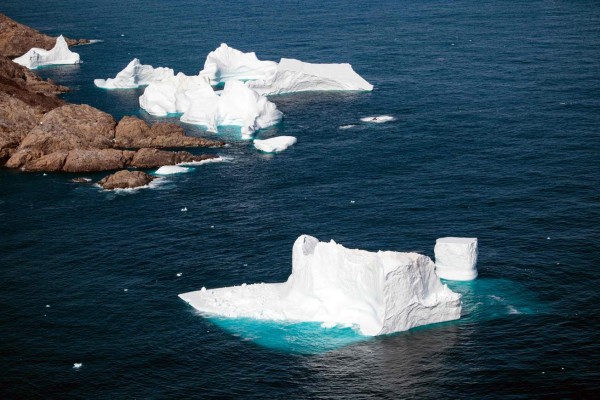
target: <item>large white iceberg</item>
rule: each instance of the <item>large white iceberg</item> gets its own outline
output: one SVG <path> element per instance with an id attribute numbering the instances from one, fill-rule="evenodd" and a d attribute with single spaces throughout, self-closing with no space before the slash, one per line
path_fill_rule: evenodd
<path id="1" fill-rule="evenodd" d="M 174 76 L 174 71 L 170 68 L 160 67 L 154 68 L 150 65 L 144 65 L 135 57 L 128 65 L 113 78 L 103 79 L 95 79 L 94 84 L 98 87 L 106 89 L 131 89 L 150 84 L 154 82 L 159 82 Z"/>
<path id="2" fill-rule="evenodd" d="M 283 151 L 297 142 L 296 137 L 290 136 L 279 136 L 263 140 L 259 139 L 255 139 L 253 142 L 254 146 L 259 150 L 264 152 L 271 153 L 279 152 Z"/>
<path id="3" fill-rule="evenodd" d="M 294 59 L 282 58 L 278 64 L 276 74 L 270 79 L 264 79 L 248 81 L 247 85 L 259 93 L 265 95 L 270 95 L 308 91 L 371 91 L 374 87 L 354 71 L 351 65 L 347 63 L 335 64 L 316 64 L 304 62 Z"/>
<path id="4" fill-rule="evenodd" d="M 474 280 L 478 275 L 476 267 L 478 255 L 478 243 L 477 238 L 446 237 L 437 239 L 434 250 L 435 256 L 436 271 L 439 277 L 449 280 L 460 281 L 465 281 Z"/>
<path id="5" fill-rule="evenodd" d="M 55 46 L 51 50 L 47 50 L 40 48 L 32 48 L 25 54 L 13 60 L 15 62 L 30 69 L 34 69 L 42 66 L 51 65 L 78 64 L 80 61 L 80 55 L 69 50 L 68 45 L 63 36 L 61 35 L 57 38 Z"/>
<path id="6" fill-rule="evenodd" d="M 176 76 L 165 79 L 161 81 L 153 82 L 148 85 L 139 100 L 141 108 L 150 114 L 157 116 L 165 116 L 169 114 L 182 113 L 186 112 L 189 108 L 193 100 L 205 98 L 213 100 L 219 99 L 206 78 L 198 76 L 188 76 L 180 72 Z"/>
<path id="7" fill-rule="evenodd" d="M 279 283 L 245 285 L 185 293 L 178 296 L 204 314 L 238 318 L 250 318 L 267 320 L 323 322 L 327 327 L 336 324 L 356 326 L 362 334 L 371 336 L 402 331 L 418 326 L 461 318 L 461 296 L 441 283 L 434 270 L 435 266 L 429 257 L 414 253 L 404 253 L 389 251 L 372 252 L 348 249 L 332 241 L 328 243 L 320 242 L 314 237 L 303 235 L 294 242 L 292 258 L 292 273 L 287 282 Z"/>
<path id="8" fill-rule="evenodd" d="M 248 88 L 240 81 L 227 81 L 219 96 L 213 98 L 207 97 L 200 97 L 194 98 L 189 107 L 181 117 L 181 121 L 206 126 L 209 131 L 217 132 L 217 126 L 224 126 L 229 125 L 240 126 L 242 135 L 246 136 L 257 130 L 271 126 L 281 121 L 283 114 L 277 109 L 276 105 L 263 96 Z"/>
<path id="9" fill-rule="evenodd" d="M 230 47 L 226 44 L 222 43 L 219 48 L 209 53 L 206 59 L 203 69 L 199 75 L 208 77 L 212 85 L 233 80 L 240 80 L 242 81 L 260 79 L 271 79 L 277 70 L 277 63 L 270 61 L 259 61 L 254 52 L 244 53 L 236 49 Z"/>
<path id="10" fill-rule="evenodd" d="M 209 132 L 217 132 L 217 127 L 229 125 L 237 126 L 241 128 L 242 135 L 247 136 L 257 130 L 271 126 L 281 121 L 283 114 L 277 109 L 276 105 L 238 81 L 230 81 L 226 82 L 224 89 L 218 93 L 214 91 L 206 77 L 200 76 L 188 76 L 180 73 L 176 76 L 160 82 L 151 83 L 140 98 L 140 106 L 150 114 L 158 116 L 164 116 L 175 113 L 184 113 L 180 118 L 182 122 L 205 126 Z"/>

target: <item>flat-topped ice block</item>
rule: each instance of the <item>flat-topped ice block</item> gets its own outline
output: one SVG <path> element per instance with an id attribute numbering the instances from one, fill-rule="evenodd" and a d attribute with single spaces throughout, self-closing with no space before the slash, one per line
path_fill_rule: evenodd
<path id="1" fill-rule="evenodd" d="M 403 331 L 417 326 L 458 319 L 461 312 L 461 296 L 442 284 L 435 272 L 435 266 L 429 257 L 415 253 L 404 253 L 392 251 L 371 252 L 357 249 L 348 249 L 333 241 L 321 242 L 312 236 L 302 235 L 295 241 L 292 252 L 292 273 L 287 281 L 282 283 L 254 284 L 196 291 L 178 295 L 185 301 L 204 314 L 235 318 L 250 318 L 266 320 L 306 322 L 321 322 L 326 327 L 338 324 L 356 326 L 363 335 L 371 336 Z"/>
<path id="2" fill-rule="evenodd" d="M 436 272 L 439 277 L 447 280 L 464 281 L 474 280 L 479 275 L 476 268 L 478 253 L 478 238 L 445 237 L 437 239 L 434 251 L 435 257 Z"/>

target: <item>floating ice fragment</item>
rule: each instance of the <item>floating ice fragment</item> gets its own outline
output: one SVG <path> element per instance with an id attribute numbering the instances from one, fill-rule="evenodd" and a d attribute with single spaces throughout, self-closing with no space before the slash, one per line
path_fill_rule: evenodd
<path id="1" fill-rule="evenodd" d="M 50 308 L 50 305 L 48 304 L 47 303 L 46 308 Z"/>
<path id="2" fill-rule="evenodd" d="M 173 69 L 162 67 L 153 68 L 151 65 L 142 65 L 138 59 L 134 58 L 128 65 L 113 78 L 103 79 L 95 79 L 94 84 L 98 87 L 106 89 L 128 89 L 137 88 L 155 82 L 159 82 L 174 77 L 174 73 Z"/>
<path id="3" fill-rule="evenodd" d="M 437 275 L 441 278 L 449 280 L 464 281 L 472 280 L 476 278 L 478 274 L 476 267 L 478 254 L 478 245 L 477 238 L 444 237 L 437 239 L 434 251 L 435 253 L 435 262 Z"/>
<path id="4" fill-rule="evenodd" d="M 181 277 L 182 275 L 182 273 L 180 272 L 176 274 L 177 277 Z"/>
<path id="5" fill-rule="evenodd" d="M 178 295 L 184 300 L 203 313 L 234 318 L 250 318 L 281 321 L 300 321 L 356 325 L 362 334 L 371 336 L 406 330 L 417 326 L 460 318 L 461 305 L 460 296 L 441 283 L 434 270 L 435 266 L 429 257 L 414 253 L 403 253 L 388 251 L 371 252 L 348 249 L 332 241 L 328 243 L 320 242 L 314 237 L 301 235 L 294 244 L 292 254 L 292 273 L 285 283 L 257 284 L 191 292 Z"/>
<path id="6" fill-rule="evenodd" d="M 379 116 L 373 116 L 361 118 L 362 123 L 363 122 L 376 123 L 382 123 L 394 121 L 396 120 L 396 118 L 392 116 L 388 115 L 381 115 Z"/>
<path id="7" fill-rule="evenodd" d="M 352 204 L 355 204 L 355 201 L 354 200 L 350 200 L 351 205 Z"/>
<path id="8" fill-rule="evenodd" d="M 181 209 L 181 212 L 187 212 L 188 211 L 187 207 L 185 207 Z"/>
<path id="9" fill-rule="evenodd" d="M 263 79 L 248 81 L 246 84 L 261 94 L 266 95 L 270 95 L 299 92 L 308 91 L 371 91 L 374 87 L 354 71 L 351 65 L 347 63 L 333 64 L 316 64 L 304 62 L 294 59 L 282 58 L 277 65 L 277 73 L 270 79 Z"/>
<path id="10" fill-rule="evenodd" d="M 124 292 L 127 292 L 129 290 L 126 288 L 125 287 Z"/>
<path id="11" fill-rule="evenodd" d="M 30 69 L 35 69 L 42 66 L 53 65 L 78 64 L 80 62 L 80 58 L 79 54 L 70 51 L 67 43 L 62 35 L 57 38 L 55 46 L 51 50 L 47 50 L 39 48 L 33 48 L 23 55 L 13 60 L 15 62 Z"/>
<path id="12" fill-rule="evenodd" d="M 73 367 L 74 369 L 78 369 L 82 367 L 82 363 L 74 363 Z"/>
<path id="13" fill-rule="evenodd" d="M 156 170 L 154 174 L 161 175 L 168 175 L 182 173 L 186 173 L 190 171 L 190 168 L 183 167 L 175 165 L 170 165 L 172 166 L 163 166 Z"/>
<path id="14" fill-rule="evenodd" d="M 297 142 L 296 137 L 290 136 L 280 136 L 262 140 L 256 138 L 253 142 L 254 145 L 258 150 L 269 153 L 281 152 L 283 151 Z"/>

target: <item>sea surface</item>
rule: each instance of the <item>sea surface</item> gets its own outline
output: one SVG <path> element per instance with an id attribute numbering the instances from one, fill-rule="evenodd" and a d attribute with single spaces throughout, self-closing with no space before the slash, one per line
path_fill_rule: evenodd
<path id="1" fill-rule="evenodd" d="M 48 34 L 102 40 L 76 49 L 83 61 L 82 65 L 39 69 L 40 74 L 73 88 L 64 99 L 97 107 L 118 118 L 131 114 L 153 122 L 138 106 L 139 90 L 106 91 L 95 88 L 92 79 L 112 77 L 132 59 L 193 74 L 202 69 L 206 55 L 224 42 L 243 51 L 255 51 L 260 59 L 296 58 L 310 62 L 347 62 L 376 88 L 371 93 L 308 93 L 271 97 L 286 117 L 281 124 L 257 133 L 258 139 L 284 134 L 298 137 L 298 143 L 277 156 L 260 153 L 233 128 L 214 134 L 186 124 L 188 134 L 228 140 L 230 147 L 208 151 L 225 157 L 224 162 L 198 166 L 190 173 L 166 177 L 153 188 L 126 192 L 106 192 L 93 185 L 69 182 L 76 175 L 31 173 L 0 169 L 0 398 L 143 398 L 395 399 L 597 398 L 600 387 L 600 6 L 597 1 L 384 0 L 378 1 L 134 1 L 80 0 L 74 1 L 2 0 L 0 12 Z M 301 233 L 367 250 L 416 251 L 433 257 L 435 239 L 445 236 L 479 237 L 479 279 L 470 283 L 447 283 L 465 296 L 461 320 L 376 338 L 364 338 L 350 328 L 323 328 L 317 324 L 279 324 L 204 318 L 176 296 L 182 292 L 248 283 L 285 281 L 291 272 L 291 245 Z M 361 117 L 391 115 L 396 121 L 378 124 L 360 122 Z M 106 173 L 84 175 L 97 181 Z"/>

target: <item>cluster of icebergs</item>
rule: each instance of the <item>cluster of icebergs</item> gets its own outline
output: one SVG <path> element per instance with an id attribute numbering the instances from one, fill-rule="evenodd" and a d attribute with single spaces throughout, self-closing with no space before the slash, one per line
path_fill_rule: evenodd
<path id="1" fill-rule="evenodd" d="M 283 115 L 266 96 L 270 95 L 306 91 L 340 90 L 369 91 L 374 87 L 357 74 L 349 64 L 313 64 L 291 59 L 282 58 L 279 62 L 259 60 L 254 52 L 245 53 L 221 43 L 217 49 L 209 53 L 202 69 L 197 75 L 189 76 L 182 73 L 175 74 L 172 69 L 141 64 L 136 58 L 113 78 L 94 80 L 95 85 L 105 89 L 120 89 L 147 86 L 139 101 L 142 109 L 154 116 L 166 116 L 170 114 L 181 114 L 181 121 L 206 127 L 207 131 L 216 132 L 219 126 L 239 126 L 243 137 L 250 138 L 255 131 L 274 125 L 282 120 Z M 257 140 L 254 144 L 259 150 L 272 152 L 281 151 L 294 143 L 288 136 L 269 142 Z"/>
<path id="2" fill-rule="evenodd" d="M 69 50 L 67 42 L 61 34 L 57 39 L 55 45 L 51 50 L 47 50 L 40 48 L 32 48 L 25 54 L 17 58 L 13 59 L 13 61 L 29 69 L 35 69 L 43 66 L 52 65 L 79 64 L 80 60 L 80 55 Z"/>
<path id="3" fill-rule="evenodd" d="M 436 271 L 436 265 L 429 257 L 415 253 L 405 253 L 390 251 L 371 252 L 355 249 L 348 249 L 332 241 L 328 243 L 322 242 L 311 236 L 303 235 L 295 241 L 292 252 L 292 273 L 285 283 L 263 283 L 196 291 L 178 295 L 185 301 L 204 314 L 222 316 L 230 318 L 250 318 L 264 320 L 308 322 L 320 322 L 324 328 L 338 325 L 355 327 L 364 335 L 372 336 L 396 332 L 427 324 L 459 319 L 461 312 L 461 296 L 451 290 L 441 282 Z M 448 268 L 455 271 L 474 268 L 471 262 L 476 262 L 477 239 L 441 238 L 436 247 L 436 262 L 439 256 Z"/>

